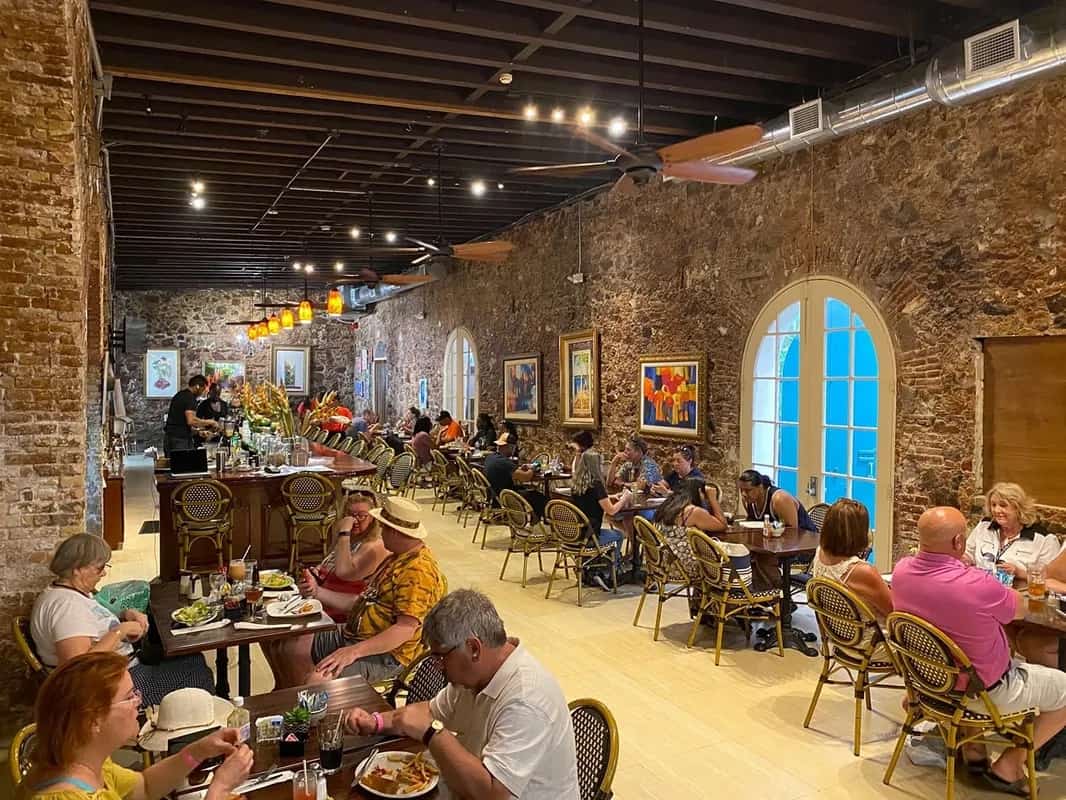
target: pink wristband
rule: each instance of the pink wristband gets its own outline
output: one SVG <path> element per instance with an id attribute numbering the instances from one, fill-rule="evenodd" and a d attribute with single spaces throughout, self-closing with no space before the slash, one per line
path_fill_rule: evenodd
<path id="1" fill-rule="evenodd" d="M 378 712 L 373 712 L 372 715 L 375 721 L 375 729 L 374 733 L 379 734 L 383 731 L 384 727 L 384 720 L 382 715 Z"/>
<path id="2" fill-rule="evenodd" d="M 182 750 L 181 755 L 183 762 L 189 767 L 190 771 L 195 770 L 202 763 L 201 760 L 195 758 L 186 750 Z"/>

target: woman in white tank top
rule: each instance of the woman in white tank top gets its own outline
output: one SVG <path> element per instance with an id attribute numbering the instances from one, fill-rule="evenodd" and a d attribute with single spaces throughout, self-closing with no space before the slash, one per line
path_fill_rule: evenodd
<path id="1" fill-rule="evenodd" d="M 816 577 L 828 578 L 845 585 L 859 596 L 882 621 L 893 610 L 890 588 L 875 568 L 860 557 L 869 547 L 869 517 L 865 506 L 855 500 L 840 498 L 832 505 L 826 515 L 820 535 L 820 546 L 812 563 L 812 574 Z"/>

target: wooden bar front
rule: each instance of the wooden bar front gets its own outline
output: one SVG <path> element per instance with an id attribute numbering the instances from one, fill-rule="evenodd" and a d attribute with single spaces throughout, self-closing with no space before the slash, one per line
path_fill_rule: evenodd
<path id="1" fill-rule="evenodd" d="M 286 475 L 225 471 L 219 479 L 233 492 L 233 523 L 232 548 L 234 556 L 240 556 L 250 544 L 249 558 L 258 559 L 260 566 L 285 568 L 288 564 L 288 536 L 281 485 Z M 159 576 L 164 580 L 179 579 L 178 541 L 173 522 L 172 496 L 176 489 L 188 479 L 173 478 L 167 473 L 156 473 L 156 484 L 159 496 L 160 536 L 159 545 L 160 551 Z M 320 473 L 334 484 L 339 500 L 342 495 L 341 482 L 348 478 L 372 474 L 377 469 L 373 463 L 338 453 L 329 472 Z M 206 542 L 196 542 L 193 546 L 189 561 L 190 570 L 205 571 L 217 567 L 217 561 L 212 559 L 212 546 Z"/>

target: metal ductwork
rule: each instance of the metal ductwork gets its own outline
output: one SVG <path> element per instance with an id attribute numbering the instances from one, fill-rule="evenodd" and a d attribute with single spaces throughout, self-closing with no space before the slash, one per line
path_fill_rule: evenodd
<path id="1" fill-rule="evenodd" d="M 946 47 L 930 60 L 897 74 L 822 101 L 820 124 L 813 124 L 808 103 L 800 107 L 805 128 L 794 129 L 795 109 L 765 124 L 765 133 L 758 144 L 714 160 L 718 163 L 746 166 L 777 156 L 793 152 L 885 122 L 930 105 L 959 106 L 1015 89 L 1027 81 L 1058 75 L 1066 65 L 1066 13 L 1057 5 Z"/>
<path id="2" fill-rule="evenodd" d="M 340 287 L 344 301 L 345 312 L 333 319 L 348 323 L 355 322 L 372 313 L 376 304 L 394 298 L 403 293 L 410 291 L 426 284 L 397 285 L 378 283 L 371 285 L 345 285 Z M 443 279 L 447 272 L 447 265 L 441 260 L 432 259 L 416 268 L 402 273 L 413 275 L 428 275 L 437 280 Z"/>

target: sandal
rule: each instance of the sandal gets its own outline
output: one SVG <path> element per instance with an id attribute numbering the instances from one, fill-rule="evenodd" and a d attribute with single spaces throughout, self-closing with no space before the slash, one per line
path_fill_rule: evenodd
<path id="1" fill-rule="evenodd" d="M 982 759 L 972 760 L 972 761 L 963 759 L 966 768 L 969 773 L 973 775 L 979 775 L 988 771 L 990 764 L 990 760 L 986 757 Z"/>
<path id="2" fill-rule="evenodd" d="M 989 770 L 982 773 L 981 776 L 988 786 L 993 789 L 1001 792 L 1023 797 L 1029 797 L 1029 788 L 1027 778 L 1022 778 L 1013 782 L 1009 782 L 1001 778 Z"/>

